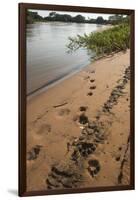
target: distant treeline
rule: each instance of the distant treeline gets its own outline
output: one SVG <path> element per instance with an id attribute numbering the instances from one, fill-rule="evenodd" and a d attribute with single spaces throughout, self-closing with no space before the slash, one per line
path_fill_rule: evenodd
<path id="1" fill-rule="evenodd" d="M 43 21 L 43 17 L 37 14 L 39 13 L 35 12 L 27 11 L 27 24 L 30 24 L 35 22 L 36 21 Z"/>
<path id="2" fill-rule="evenodd" d="M 109 16 L 108 20 L 104 19 L 102 16 L 98 16 L 95 20 L 94 18 L 89 18 L 87 19 L 83 16 L 79 14 L 79 15 L 74 16 L 74 17 L 68 14 L 59 14 L 55 12 L 50 12 L 49 15 L 50 16 L 44 17 L 41 16 L 36 12 L 27 11 L 27 23 L 33 23 L 37 21 L 44 21 L 42 22 L 52 21 L 69 22 L 84 23 L 101 24 L 110 24 L 114 25 L 119 24 L 123 22 L 128 22 L 129 20 L 128 16 L 125 16 L 117 14 L 110 16 Z"/>

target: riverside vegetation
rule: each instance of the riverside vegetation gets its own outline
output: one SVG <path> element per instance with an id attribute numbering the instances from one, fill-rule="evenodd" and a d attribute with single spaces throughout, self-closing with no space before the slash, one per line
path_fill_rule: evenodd
<path id="1" fill-rule="evenodd" d="M 111 28 L 103 31 L 101 32 L 93 32 L 88 35 L 84 34 L 83 36 L 77 35 L 77 36 L 73 38 L 69 37 L 69 44 L 66 46 L 68 47 L 70 51 L 74 51 L 81 47 L 87 48 L 90 51 L 94 51 L 98 57 L 107 54 L 115 53 L 120 51 L 124 51 L 129 48 L 130 44 L 130 27 L 128 22 L 126 23 L 122 23 Z"/>

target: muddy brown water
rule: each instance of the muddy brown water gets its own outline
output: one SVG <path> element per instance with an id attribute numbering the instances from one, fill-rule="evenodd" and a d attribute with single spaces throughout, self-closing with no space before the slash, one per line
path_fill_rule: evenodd
<path id="1" fill-rule="evenodd" d="M 89 55 L 86 49 L 80 49 L 74 52 L 70 53 L 68 51 L 67 45 L 69 41 L 68 38 L 73 37 L 79 34 L 82 35 L 85 33 L 88 34 L 91 32 L 99 30 L 103 27 L 95 24 L 68 23 L 58 22 L 38 22 L 36 23 L 27 25 L 27 31 L 26 29 L 27 37 L 26 43 L 27 47 L 27 95 L 31 94 L 37 91 L 42 88 L 54 83 L 60 79 L 68 75 L 78 71 L 85 66 L 90 63 L 90 57 L 93 55 Z"/>

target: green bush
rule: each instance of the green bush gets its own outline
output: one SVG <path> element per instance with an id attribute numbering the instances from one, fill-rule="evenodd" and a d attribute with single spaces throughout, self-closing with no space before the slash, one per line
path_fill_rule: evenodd
<path id="1" fill-rule="evenodd" d="M 67 46 L 70 51 L 74 51 L 81 47 L 87 48 L 87 49 L 95 52 L 97 56 L 105 55 L 106 54 L 110 54 L 114 52 L 117 52 L 128 49 L 130 45 L 130 28 L 127 22 L 123 24 L 117 25 L 113 27 L 103 31 L 99 32 L 93 32 L 88 35 L 84 34 L 83 36 L 78 35 L 74 38 L 69 37 L 69 43 Z"/>

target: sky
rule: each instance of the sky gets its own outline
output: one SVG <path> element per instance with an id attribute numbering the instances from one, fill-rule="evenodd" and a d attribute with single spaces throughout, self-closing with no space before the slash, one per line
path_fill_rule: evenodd
<path id="1" fill-rule="evenodd" d="M 94 19 L 98 17 L 99 16 L 101 16 L 105 19 L 109 19 L 107 18 L 112 15 L 107 14 L 100 14 L 102 13 L 96 14 L 89 13 L 75 12 L 67 12 L 57 11 L 53 11 L 55 12 L 61 14 L 68 14 L 72 16 L 75 16 L 79 14 L 83 15 L 87 20 L 89 16 L 89 18 L 94 18 Z M 33 12 L 38 12 L 39 15 L 43 17 L 44 17 L 48 16 L 51 11 L 52 13 L 52 11 L 42 10 L 38 10 L 30 9 L 32 10 L 28 9 Z"/>

